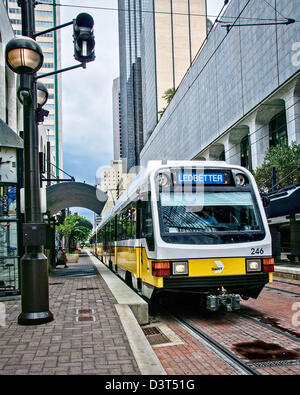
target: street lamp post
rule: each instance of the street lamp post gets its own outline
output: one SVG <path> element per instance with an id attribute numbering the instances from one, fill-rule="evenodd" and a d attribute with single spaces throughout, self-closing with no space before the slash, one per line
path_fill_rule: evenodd
<path id="1" fill-rule="evenodd" d="M 36 73 L 43 63 L 43 55 L 39 46 L 32 38 L 35 32 L 34 9 L 33 0 L 18 0 L 18 4 L 21 8 L 22 18 L 22 31 L 23 37 L 12 39 L 6 46 L 6 60 L 9 67 L 15 72 L 21 74 L 21 84 L 19 92 L 23 102 L 24 140 L 24 179 L 25 221 L 23 229 L 25 252 L 21 260 L 21 279 L 22 311 L 18 318 L 18 324 L 23 325 L 37 325 L 53 321 L 53 315 L 49 309 L 48 270 L 47 258 L 44 254 L 42 247 L 45 242 L 45 225 L 42 218 L 41 208 L 40 185 L 39 152 L 39 144 L 37 124 L 37 90 Z"/>

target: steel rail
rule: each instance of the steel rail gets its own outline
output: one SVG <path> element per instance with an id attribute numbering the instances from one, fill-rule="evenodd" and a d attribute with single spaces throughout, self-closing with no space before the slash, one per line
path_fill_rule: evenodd
<path id="1" fill-rule="evenodd" d="M 245 362 L 239 357 L 201 330 L 193 325 L 187 320 L 173 313 L 168 312 L 180 325 L 196 335 L 211 349 L 226 362 L 232 367 L 239 372 L 243 372 L 246 375 L 262 375 L 258 371 L 254 369 Z"/>

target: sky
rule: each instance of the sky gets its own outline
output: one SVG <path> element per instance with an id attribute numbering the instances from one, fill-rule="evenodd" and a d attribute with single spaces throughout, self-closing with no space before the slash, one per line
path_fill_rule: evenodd
<path id="1" fill-rule="evenodd" d="M 79 13 L 84 12 L 91 14 L 94 20 L 94 31 L 96 44 L 95 51 L 96 57 L 95 61 L 88 63 L 86 69 L 81 68 L 62 73 L 62 109 L 63 131 L 63 167 L 65 171 L 75 177 L 76 181 L 88 183 L 94 185 L 96 175 L 100 176 L 99 171 L 101 167 L 109 166 L 110 162 L 113 158 L 113 129 L 112 106 L 112 81 L 119 76 L 118 20 L 118 14 L 116 10 L 100 10 L 85 7 L 102 7 L 117 9 L 117 0 L 60 0 L 61 25 L 75 18 Z M 61 29 L 62 61 L 62 68 L 72 66 L 77 63 L 73 56 L 73 30 L 70 26 Z M 207 12 L 211 20 L 215 20 L 211 15 L 217 15 L 224 4 L 224 0 L 207 0 Z M 89 210 L 78 208 L 71 211 L 76 211 L 93 222 L 93 213 Z"/>

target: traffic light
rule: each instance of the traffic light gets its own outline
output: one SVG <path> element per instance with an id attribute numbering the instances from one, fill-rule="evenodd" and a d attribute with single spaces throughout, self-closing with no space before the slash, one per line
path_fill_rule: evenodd
<path id="1" fill-rule="evenodd" d="M 82 13 L 77 16 L 77 18 L 73 20 L 73 32 L 74 52 L 74 56 L 76 60 L 82 63 L 86 63 L 95 60 L 95 54 L 94 50 L 95 46 L 95 42 L 93 30 L 94 22 L 92 16 L 86 13 Z"/>

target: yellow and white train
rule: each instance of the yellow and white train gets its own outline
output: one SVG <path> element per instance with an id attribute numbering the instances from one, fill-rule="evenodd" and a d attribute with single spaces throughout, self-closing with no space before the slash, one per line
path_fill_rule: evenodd
<path id="1" fill-rule="evenodd" d="M 194 292 L 201 296 L 210 310 L 216 310 L 222 305 L 226 305 L 228 310 L 239 308 L 239 295 L 243 298 L 257 298 L 266 283 L 271 282 L 274 265 L 271 249 L 271 238 L 263 205 L 254 178 L 248 170 L 239 166 L 229 165 L 224 162 L 194 161 L 170 161 L 163 165 L 161 161 L 150 161 L 116 203 L 112 209 L 99 225 L 91 240 L 100 259 L 137 291 L 148 299 L 161 292 Z"/>

